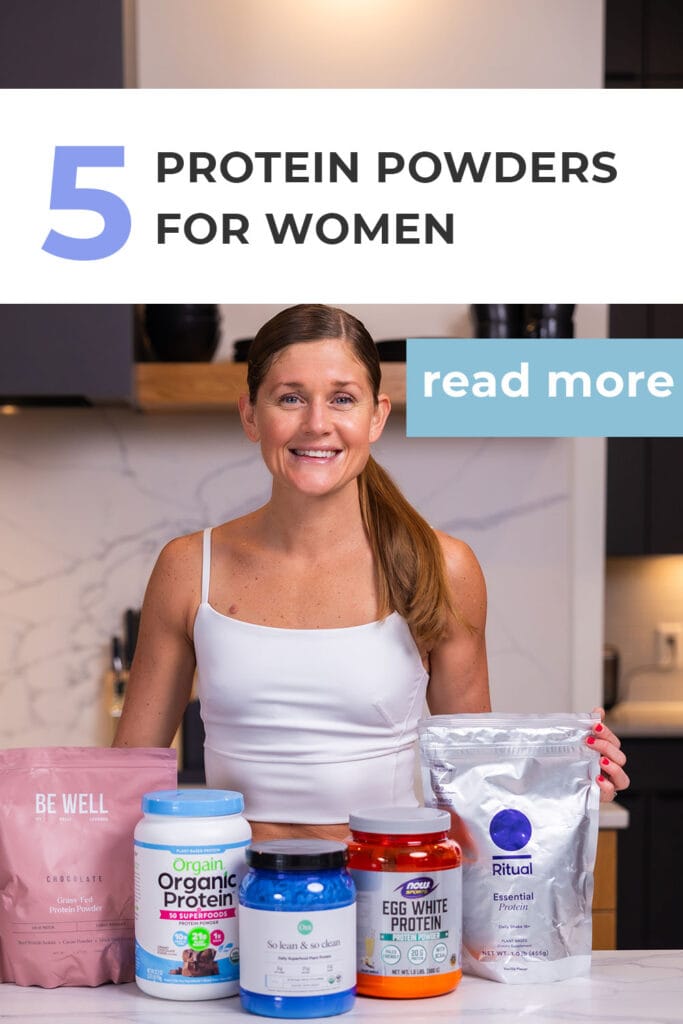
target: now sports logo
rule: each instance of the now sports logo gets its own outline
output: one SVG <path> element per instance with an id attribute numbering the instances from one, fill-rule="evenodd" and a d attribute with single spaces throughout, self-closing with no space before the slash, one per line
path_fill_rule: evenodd
<path id="1" fill-rule="evenodd" d="M 404 898 L 415 899 L 424 897 L 429 895 L 438 887 L 438 883 L 428 876 L 419 876 L 410 879 L 397 886 L 394 891 L 399 892 Z"/>

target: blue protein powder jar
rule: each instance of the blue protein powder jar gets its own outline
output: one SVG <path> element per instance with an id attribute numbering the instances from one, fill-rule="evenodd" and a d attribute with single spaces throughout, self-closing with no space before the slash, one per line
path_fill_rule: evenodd
<path id="1" fill-rule="evenodd" d="M 239 893 L 240 995 L 244 1010 L 264 1016 L 287 1018 L 313 1018 L 345 1013 L 353 1007 L 356 989 L 355 922 L 355 887 L 346 867 L 348 852 L 345 844 L 326 840 L 302 839 L 253 843 L 245 853 L 250 869 L 241 884 Z"/>

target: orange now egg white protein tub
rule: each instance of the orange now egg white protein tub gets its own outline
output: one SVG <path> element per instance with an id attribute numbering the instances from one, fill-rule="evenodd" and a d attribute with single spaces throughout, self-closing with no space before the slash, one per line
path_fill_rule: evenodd
<path id="1" fill-rule="evenodd" d="M 462 892 L 461 848 L 448 836 L 451 821 L 449 812 L 423 807 L 395 807 L 366 810 L 350 815 L 349 868 L 357 890 L 357 994 L 389 998 L 422 998 L 447 993 L 456 987 L 461 977 Z"/>

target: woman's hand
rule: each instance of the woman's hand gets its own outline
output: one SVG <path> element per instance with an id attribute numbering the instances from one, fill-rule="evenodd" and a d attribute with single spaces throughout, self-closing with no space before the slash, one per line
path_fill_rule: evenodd
<path id="1" fill-rule="evenodd" d="M 623 769 L 627 759 L 621 748 L 621 743 L 619 739 L 604 723 L 605 712 L 603 708 L 595 708 L 594 712 L 600 713 L 601 720 L 595 723 L 592 733 L 588 736 L 586 741 L 588 745 L 599 753 L 600 759 L 600 774 L 596 777 L 600 790 L 600 802 L 608 802 L 614 800 L 617 793 L 629 787 L 630 779 Z"/>

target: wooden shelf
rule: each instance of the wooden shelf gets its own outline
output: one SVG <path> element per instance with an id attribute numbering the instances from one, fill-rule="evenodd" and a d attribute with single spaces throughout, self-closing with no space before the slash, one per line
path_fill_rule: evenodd
<path id="1" fill-rule="evenodd" d="M 238 396 L 246 392 L 246 364 L 227 362 L 211 363 L 138 363 L 135 368 L 136 380 L 136 406 L 145 413 L 162 412 L 232 411 L 236 409 Z M 394 409 L 404 409 L 406 401 L 405 363 L 382 363 L 382 386 L 391 399 Z"/>
<path id="2" fill-rule="evenodd" d="M 226 411 L 236 408 L 237 398 L 246 391 L 246 364 L 228 362 L 198 363 L 136 363 L 136 405 L 144 412 L 212 411 Z"/>

